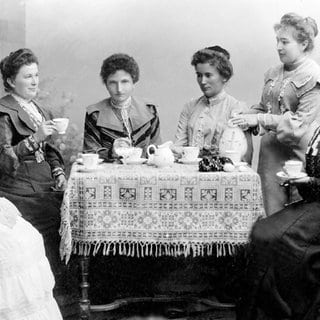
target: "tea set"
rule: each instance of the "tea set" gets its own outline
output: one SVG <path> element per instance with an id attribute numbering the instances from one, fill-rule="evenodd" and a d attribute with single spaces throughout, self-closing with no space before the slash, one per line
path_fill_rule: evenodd
<path id="1" fill-rule="evenodd" d="M 171 167 L 175 161 L 175 157 L 172 150 L 173 142 L 169 141 L 157 146 L 153 144 L 149 145 L 146 150 L 147 158 L 142 158 L 143 149 L 138 147 L 133 147 L 130 142 L 123 138 L 115 140 L 114 149 L 115 153 L 119 156 L 120 161 L 125 165 L 143 164 L 152 165 L 160 168 Z M 247 141 L 243 132 L 239 127 L 229 126 L 224 131 L 220 139 L 219 149 L 221 156 L 230 158 L 234 164 L 233 168 L 227 166 L 225 171 L 232 171 L 237 169 L 241 166 L 247 168 L 245 163 L 240 161 L 247 150 Z M 185 146 L 181 148 L 181 156 L 177 161 L 183 164 L 198 165 L 202 158 L 199 158 L 200 150 L 198 146 Z M 82 161 L 85 169 L 91 170 L 98 167 L 99 159 L 98 154 L 82 154 Z"/>

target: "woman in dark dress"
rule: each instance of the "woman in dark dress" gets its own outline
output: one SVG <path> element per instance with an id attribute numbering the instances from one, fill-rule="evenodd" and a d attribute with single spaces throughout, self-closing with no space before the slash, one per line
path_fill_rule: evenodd
<path id="1" fill-rule="evenodd" d="M 44 109 L 34 100 L 37 94 L 39 81 L 38 72 L 38 59 L 29 49 L 19 49 L 6 57 L 1 61 L 0 66 L 5 90 L 8 94 L 0 99 L 0 197 L 4 197 L 11 201 L 19 210 L 24 218 L 28 221 L 42 234 L 48 259 L 55 275 L 59 272 L 61 265 L 59 257 L 59 244 L 60 238 L 58 232 L 60 221 L 60 207 L 64 190 L 66 186 L 63 161 L 59 152 L 50 141 L 50 137 L 55 131 L 55 126 L 48 112 Z"/>
<path id="2" fill-rule="evenodd" d="M 267 218 L 259 221 L 253 227 L 249 249 L 248 266 L 241 297 L 238 306 L 238 319 L 319 319 L 320 315 L 320 126 L 315 132 L 309 143 L 306 155 L 306 171 L 308 176 L 303 178 L 288 180 L 288 183 L 297 187 L 304 201 L 295 203 Z"/>
<path id="3" fill-rule="evenodd" d="M 160 131 L 160 124 L 159 117 L 156 105 L 151 102 L 133 95 L 134 88 L 139 79 L 139 68 L 137 62 L 131 57 L 126 54 L 112 54 L 104 60 L 101 67 L 100 76 L 110 96 L 95 104 L 88 106 L 85 118 L 84 139 L 83 151 L 86 153 L 99 153 L 100 157 L 106 160 L 114 159 L 114 142 L 127 141 L 130 146 L 143 148 L 143 156 L 145 156 L 147 147 L 151 144 L 161 144 Z"/>

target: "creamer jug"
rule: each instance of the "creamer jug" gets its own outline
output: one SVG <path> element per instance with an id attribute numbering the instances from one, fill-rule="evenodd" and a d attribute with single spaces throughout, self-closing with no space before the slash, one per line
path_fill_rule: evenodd
<path id="1" fill-rule="evenodd" d="M 149 145 L 147 149 L 147 152 L 149 159 L 152 159 L 152 163 L 158 167 L 164 167 L 171 166 L 174 162 L 174 157 L 173 153 L 169 147 L 173 144 L 172 141 L 168 141 L 161 145 L 157 146 L 153 144 Z"/>

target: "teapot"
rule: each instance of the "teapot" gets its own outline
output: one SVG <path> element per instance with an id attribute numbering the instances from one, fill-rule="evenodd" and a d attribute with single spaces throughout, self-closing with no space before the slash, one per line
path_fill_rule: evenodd
<path id="1" fill-rule="evenodd" d="M 238 162 L 242 159 L 246 152 L 248 147 L 246 137 L 242 129 L 237 126 L 231 124 L 231 122 L 228 122 L 228 126 L 226 128 L 223 132 L 220 139 L 219 146 L 219 154 L 222 156 L 230 157 L 234 162 Z"/>
<path id="2" fill-rule="evenodd" d="M 163 145 L 156 146 L 152 144 L 147 147 L 147 154 L 150 162 L 158 167 L 164 167 L 171 166 L 174 162 L 174 157 L 173 153 L 170 148 L 170 147 L 173 143 L 172 141 L 168 141 L 162 144 Z M 149 152 L 153 150 L 153 153 Z"/>

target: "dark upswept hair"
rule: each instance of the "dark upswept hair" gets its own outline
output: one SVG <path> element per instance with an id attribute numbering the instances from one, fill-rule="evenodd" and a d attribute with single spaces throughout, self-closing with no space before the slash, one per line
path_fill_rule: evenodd
<path id="1" fill-rule="evenodd" d="M 288 13 L 283 15 L 279 23 L 274 25 L 274 30 L 277 31 L 282 28 L 292 27 L 296 30 L 293 35 L 297 42 L 301 43 L 308 40 L 308 44 L 305 51 L 312 51 L 314 47 L 314 39 L 318 33 L 318 29 L 316 21 L 313 18 L 309 17 L 304 18 L 299 15 L 295 13 Z"/>
<path id="2" fill-rule="evenodd" d="M 137 62 L 130 56 L 126 54 L 121 53 L 117 53 L 110 56 L 103 61 L 101 68 L 100 75 L 105 85 L 107 82 L 108 77 L 113 74 L 119 70 L 123 70 L 131 75 L 134 84 L 135 83 L 139 80 L 139 68 Z"/>
<path id="3" fill-rule="evenodd" d="M 198 51 L 193 55 L 191 63 L 192 66 L 196 67 L 197 64 L 202 63 L 208 63 L 216 68 L 220 75 L 227 81 L 232 77 L 233 73 L 233 67 L 230 61 L 230 56 L 229 52 L 225 49 L 217 45 L 213 46 L 207 47 Z"/>
<path id="4" fill-rule="evenodd" d="M 39 64 L 38 59 L 33 52 L 29 49 L 25 48 L 21 48 L 11 53 L 3 59 L 1 60 L 0 64 L 0 68 L 2 76 L 4 88 L 6 92 L 11 92 L 12 88 L 9 84 L 7 80 L 15 78 L 19 71 L 21 67 L 25 65 L 29 65 L 33 63 Z"/>

